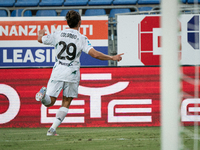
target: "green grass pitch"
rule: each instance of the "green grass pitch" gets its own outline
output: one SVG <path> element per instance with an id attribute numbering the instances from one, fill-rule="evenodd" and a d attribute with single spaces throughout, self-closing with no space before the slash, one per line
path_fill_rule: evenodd
<path id="1" fill-rule="evenodd" d="M 61 150 L 134 150 L 158 150 L 161 148 L 160 137 L 160 127 L 108 127 L 104 128 L 103 126 L 98 128 L 58 128 L 57 132 L 60 136 L 48 137 L 47 138 L 46 133 L 49 128 L 0 128 L 0 150 Z M 187 150 L 193 149 L 193 137 L 183 133 L 183 142 Z M 187 127 L 187 132 L 193 132 L 193 127 Z"/>

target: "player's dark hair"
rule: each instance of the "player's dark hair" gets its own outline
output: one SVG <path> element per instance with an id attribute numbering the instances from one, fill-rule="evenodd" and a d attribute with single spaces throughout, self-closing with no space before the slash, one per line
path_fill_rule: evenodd
<path id="1" fill-rule="evenodd" d="M 73 10 L 72 10 L 68 11 L 68 13 L 66 15 L 66 19 L 69 26 L 71 28 L 77 27 L 79 22 L 81 19 L 81 17 L 79 13 Z"/>

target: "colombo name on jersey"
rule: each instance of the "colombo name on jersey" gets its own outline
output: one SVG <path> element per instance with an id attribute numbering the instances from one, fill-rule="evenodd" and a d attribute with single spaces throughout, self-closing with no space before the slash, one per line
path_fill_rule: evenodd
<path id="1" fill-rule="evenodd" d="M 80 59 L 81 53 L 82 51 L 88 54 L 89 50 L 94 47 L 92 47 L 87 37 L 81 34 L 78 30 L 70 29 L 66 29 L 61 31 L 57 31 L 51 34 L 42 37 L 42 42 L 47 45 L 51 45 L 55 47 L 56 55 L 56 62 L 54 65 L 50 80 L 53 80 L 71 82 L 79 82 L 80 78 Z"/>

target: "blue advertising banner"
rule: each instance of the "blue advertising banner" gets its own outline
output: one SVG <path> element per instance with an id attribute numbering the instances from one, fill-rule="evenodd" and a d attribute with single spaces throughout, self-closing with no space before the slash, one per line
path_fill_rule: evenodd
<path id="1" fill-rule="evenodd" d="M 12 67 L 52 67 L 54 64 L 56 60 L 56 56 L 54 52 L 54 47 L 1 47 L 0 50 L 0 66 L 1 68 Z M 87 54 L 83 53 L 82 53 L 80 58 L 81 66 L 106 66 L 108 65 L 108 61 L 103 61 L 93 58 Z M 107 47 L 94 47 L 94 48 L 103 53 L 108 54 L 107 49 Z"/>

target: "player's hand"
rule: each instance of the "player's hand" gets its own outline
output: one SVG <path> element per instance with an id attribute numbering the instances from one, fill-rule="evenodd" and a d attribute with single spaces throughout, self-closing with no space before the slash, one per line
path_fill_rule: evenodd
<path id="1" fill-rule="evenodd" d="M 38 33 L 39 35 L 40 36 L 44 36 L 45 34 L 45 30 L 44 27 L 41 31 L 40 29 Z"/>
<path id="2" fill-rule="evenodd" d="M 41 43 L 42 43 L 42 38 L 45 34 L 45 29 L 43 27 L 43 29 L 38 31 L 38 42 Z"/>
<path id="3" fill-rule="evenodd" d="M 119 61 L 118 62 L 122 60 L 122 55 L 124 55 L 124 53 L 123 53 L 113 56 L 113 60 L 115 61 Z"/>

